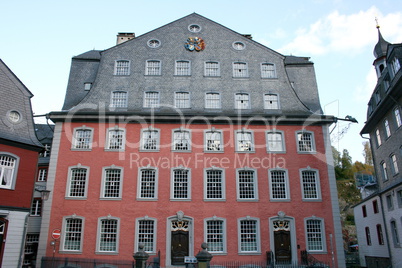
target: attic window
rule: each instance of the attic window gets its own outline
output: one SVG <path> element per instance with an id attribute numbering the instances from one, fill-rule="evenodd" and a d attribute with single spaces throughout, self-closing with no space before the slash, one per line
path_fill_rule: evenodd
<path id="1" fill-rule="evenodd" d="M 235 50 L 244 50 L 245 48 L 245 44 L 239 41 L 237 41 L 232 44 L 232 45 Z"/>
<path id="2" fill-rule="evenodd" d="M 85 82 L 87 83 L 84 83 L 84 90 L 89 91 L 91 89 L 92 85 L 93 84 L 89 82 Z"/>
<path id="3" fill-rule="evenodd" d="M 13 110 L 8 112 L 8 116 L 7 116 L 10 122 L 15 123 L 17 123 L 21 121 L 21 114 L 17 111 Z"/>
<path id="4" fill-rule="evenodd" d="M 188 30 L 191 32 L 196 33 L 201 31 L 201 27 L 198 25 L 196 24 L 192 24 L 188 26 Z"/>
<path id="5" fill-rule="evenodd" d="M 160 46 L 161 45 L 160 41 L 155 39 L 152 39 L 147 42 L 147 43 L 150 48 L 156 48 Z"/>

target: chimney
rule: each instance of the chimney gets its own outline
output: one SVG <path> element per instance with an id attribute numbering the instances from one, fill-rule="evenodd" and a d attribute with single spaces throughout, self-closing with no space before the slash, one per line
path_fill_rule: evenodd
<path id="1" fill-rule="evenodd" d="M 135 33 L 118 33 L 117 37 L 117 41 L 116 43 L 117 45 L 127 41 L 131 39 L 135 38 Z"/>
<path id="2" fill-rule="evenodd" d="M 252 40 L 252 35 L 250 34 L 243 34 L 243 36 L 251 40 Z"/>

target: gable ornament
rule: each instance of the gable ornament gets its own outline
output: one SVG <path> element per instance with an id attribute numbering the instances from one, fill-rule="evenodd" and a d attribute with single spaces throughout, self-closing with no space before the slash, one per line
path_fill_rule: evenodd
<path id="1" fill-rule="evenodd" d="M 204 50 L 205 46 L 206 46 L 204 41 L 202 38 L 198 37 L 189 37 L 184 45 L 184 46 L 187 50 L 191 52 L 195 51 L 198 52 Z"/>

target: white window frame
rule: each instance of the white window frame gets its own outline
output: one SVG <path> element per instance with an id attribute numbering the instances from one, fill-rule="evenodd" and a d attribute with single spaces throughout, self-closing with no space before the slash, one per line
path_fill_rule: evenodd
<path id="1" fill-rule="evenodd" d="M 290 193 L 289 179 L 288 170 L 286 169 L 279 168 L 275 168 L 273 169 L 269 169 L 268 172 L 269 185 L 270 193 L 270 201 L 273 202 L 291 202 Z M 283 192 L 284 189 L 284 191 L 285 197 L 281 198 L 275 197 L 274 188 L 278 188 L 277 185 L 281 186 Z M 278 178 L 274 178 L 273 175 L 274 172 L 277 172 L 283 174 L 283 181 L 275 181 L 274 183 L 273 179 L 280 179 Z"/>
<path id="2" fill-rule="evenodd" d="M 104 200 L 121 200 L 122 196 L 122 191 L 124 174 L 124 170 L 122 167 L 118 167 L 113 165 L 108 167 L 103 167 L 102 172 L 101 194 L 100 198 Z M 106 191 L 109 191 L 110 187 L 113 187 L 112 183 L 118 183 L 118 187 L 117 196 L 106 196 Z M 109 177 L 108 179 L 108 175 L 109 171 L 115 171 L 113 170 L 117 170 L 120 172 L 118 180 L 112 181 L 111 182 Z M 115 178 L 117 179 L 117 175 Z"/>
<path id="3" fill-rule="evenodd" d="M 142 167 L 138 169 L 138 174 L 137 179 L 138 177 L 137 186 L 137 199 L 140 200 L 147 200 L 154 201 L 158 200 L 158 169 L 154 167 L 148 166 L 150 167 Z M 152 183 L 152 178 L 148 178 L 151 180 L 143 180 L 145 179 L 149 179 L 144 177 L 144 176 L 146 172 L 151 172 L 154 177 L 154 181 Z M 153 196 L 144 196 L 143 193 L 146 193 L 147 195 L 151 193 Z M 149 190 L 153 188 L 153 194 Z"/>
<path id="4" fill-rule="evenodd" d="M 306 246 L 306 248 L 307 252 L 314 253 L 319 253 L 319 252 L 323 253 L 327 252 L 326 245 L 326 244 L 325 223 L 323 218 L 316 217 L 312 216 L 314 217 L 309 217 L 304 219 Z M 308 231 L 308 227 L 307 225 L 309 221 L 314 221 L 312 220 L 319 221 L 320 223 L 320 231 L 321 237 L 320 235 L 321 243 L 321 249 L 311 249 L 309 242 L 309 234 L 311 233 L 311 237 L 314 238 L 318 238 L 318 236 L 312 234 L 317 234 L 317 232 L 314 233 Z"/>
<path id="5" fill-rule="evenodd" d="M 212 167 L 204 169 L 204 201 L 225 201 L 226 199 L 226 188 L 225 171 L 224 169 L 215 167 Z M 220 187 L 221 197 L 209 197 L 210 194 L 209 189 L 213 187 Z M 220 178 L 215 177 L 211 178 L 209 176 L 210 171 L 211 172 L 220 172 Z M 218 180 L 213 180 L 216 179 L 220 179 L 220 181 Z"/>
<path id="6" fill-rule="evenodd" d="M 387 168 L 385 160 L 384 162 L 383 160 L 380 164 L 381 173 L 383 178 L 383 181 L 388 181 L 389 177 L 388 179 Z"/>
<path id="7" fill-rule="evenodd" d="M 155 128 L 151 128 L 142 129 L 141 132 L 141 144 L 140 151 L 159 151 L 160 147 L 160 130 Z M 152 141 L 152 144 L 154 139 L 155 141 L 155 148 L 153 145 L 151 149 L 150 150 L 147 146 L 148 142 L 147 141 L 149 140 Z M 149 137 L 149 134 L 153 135 L 150 133 L 154 133 L 155 137 Z M 148 135 L 148 138 L 145 136 Z"/>
<path id="8" fill-rule="evenodd" d="M 269 110 L 279 110 L 280 108 L 279 96 L 278 94 L 270 93 L 266 93 L 268 94 L 264 94 L 264 109 Z"/>
<path id="9" fill-rule="evenodd" d="M 41 198 L 33 198 L 32 201 L 30 212 L 30 216 L 39 217 L 41 216 L 42 212 L 42 210 L 43 202 Z"/>
<path id="10" fill-rule="evenodd" d="M 126 76 L 130 75 L 130 65 L 131 65 L 129 60 L 116 60 L 115 62 L 114 75 L 117 76 Z"/>
<path id="11" fill-rule="evenodd" d="M 251 108 L 251 105 L 250 94 L 246 93 L 235 93 L 235 109 L 242 110 L 247 110 Z"/>
<path id="12" fill-rule="evenodd" d="M 400 69 L 401 65 L 400 67 L 400 63 L 398 59 L 399 58 L 394 57 L 391 63 L 392 67 L 392 69 L 394 76 L 395 76 Z"/>
<path id="13" fill-rule="evenodd" d="M 47 175 L 48 169 L 46 168 L 39 168 L 38 173 L 38 177 L 37 181 L 43 181 L 41 182 L 47 181 Z"/>
<path id="14" fill-rule="evenodd" d="M 372 245 L 372 241 L 371 236 L 370 229 L 367 225 L 365 228 L 366 246 L 367 244 L 367 246 L 371 246 Z"/>
<path id="15" fill-rule="evenodd" d="M 138 218 L 136 219 L 135 238 L 135 252 L 139 251 L 139 244 L 144 244 L 144 251 L 149 254 L 153 254 L 152 255 L 156 253 L 157 239 L 157 219 L 148 217 L 144 217 Z M 151 230 L 147 230 L 147 232 L 140 233 L 141 227 L 140 222 L 144 222 L 142 221 L 149 221 L 153 222 L 153 229 Z M 149 250 L 149 245 L 148 245 L 143 241 L 146 240 L 150 240 L 151 238 L 152 242 L 151 243 L 147 243 L 151 245 L 152 249 L 153 250 Z"/>
<path id="16" fill-rule="evenodd" d="M 85 226 L 85 218 L 80 216 L 72 215 L 68 216 L 63 217 L 61 243 L 60 242 L 61 253 L 66 252 L 82 253 L 83 249 L 84 228 Z M 79 248 L 77 249 L 66 249 L 66 244 L 68 236 L 67 228 L 68 226 L 66 222 L 70 220 L 79 220 L 81 223 L 81 228 L 79 233 L 80 235 L 80 240 L 79 238 L 78 244 Z"/>
<path id="17" fill-rule="evenodd" d="M 89 182 L 89 176 L 90 168 L 79 164 L 75 166 L 70 166 L 68 169 L 68 174 L 65 199 L 86 199 L 87 197 L 88 188 Z M 72 195 L 73 185 L 72 185 L 74 181 L 77 181 L 76 185 L 80 185 L 82 182 L 86 182 L 83 190 L 83 194 L 78 196 Z M 76 171 L 77 169 L 81 170 L 85 170 L 85 177 L 83 181 L 82 180 L 78 181 L 76 180 L 72 181 L 72 177 L 74 173 L 75 169 Z"/>
<path id="18" fill-rule="evenodd" d="M 96 253 L 99 254 L 115 254 L 119 253 L 119 248 L 120 228 L 120 218 L 116 217 L 106 216 L 108 217 L 102 217 L 98 219 L 97 235 L 96 248 Z M 109 240 L 111 237 L 115 236 L 115 249 L 113 250 L 101 250 L 102 239 L 102 235 L 109 236 Z M 116 227 L 115 232 L 110 233 L 110 232 L 110 228 L 106 228 L 109 232 L 109 233 L 105 232 L 103 232 L 102 223 L 107 221 L 115 221 L 116 223 Z"/>
<path id="19" fill-rule="evenodd" d="M 204 76 L 207 77 L 220 77 L 220 63 L 217 61 L 206 61 L 204 64 Z"/>
<path id="20" fill-rule="evenodd" d="M 107 129 L 105 150 L 108 151 L 124 151 L 125 147 L 126 135 L 126 131 L 124 128 L 120 128 L 116 126 L 117 127 L 109 128 Z"/>
<path id="21" fill-rule="evenodd" d="M 296 131 L 296 138 L 297 152 L 301 154 L 305 154 L 316 153 L 316 149 L 315 138 L 314 132 L 312 131 L 300 130 L 302 131 Z M 302 138 L 306 136 L 304 135 L 309 135 L 311 144 L 306 146 L 306 140 Z"/>
<path id="22" fill-rule="evenodd" d="M 0 189 L 15 189 L 19 163 L 20 162 L 20 158 L 16 155 L 6 152 L 0 152 Z M 7 174 L 7 179 L 6 176 L 6 172 Z"/>
<path id="23" fill-rule="evenodd" d="M 187 60 L 178 60 L 176 61 L 175 62 L 175 75 L 178 76 L 191 76 L 191 61 Z"/>
<path id="24" fill-rule="evenodd" d="M 308 168 L 300 169 L 300 180 L 302 195 L 302 200 L 305 201 L 322 201 L 320 182 L 319 170 L 310 168 L 311 167 L 306 167 Z M 305 181 L 305 178 L 303 175 L 307 172 L 315 173 L 314 174 L 314 180 L 312 180 L 310 176 L 306 179 L 310 179 L 309 181 Z M 315 193 L 316 197 L 310 197 L 306 195 L 306 191 L 314 191 Z M 308 190 L 308 188 L 313 188 L 313 190 Z M 313 193 L 309 195 L 313 195 L 314 193 Z"/>
<path id="25" fill-rule="evenodd" d="M 174 93 L 174 104 L 176 108 L 185 109 L 191 108 L 191 105 L 190 92 L 180 91 Z"/>
<path id="26" fill-rule="evenodd" d="M 216 153 L 223 152 L 224 152 L 223 130 L 217 130 L 214 128 L 212 128 L 208 130 L 204 130 L 204 152 Z"/>
<path id="27" fill-rule="evenodd" d="M 395 120 L 396 128 L 398 128 L 402 126 L 402 122 L 400 108 L 398 107 L 397 106 L 394 110 L 394 116 Z"/>
<path id="28" fill-rule="evenodd" d="M 384 122 L 384 126 L 386 137 L 387 140 L 391 135 L 390 125 L 388 119 L 385 119 Z"/>
<path id="29" fill-rule="evenodd" d="M 236 152 L 248 153 L 252 152 L 251 153 L 255 152 L 254 133 L 252 130 L 244 129 L 240 129 L 242 130 L 236 130 L 235 133 L 235 137 L 236 147 L 235 145 Z M 250 136 L 250 140 L 246 139 L 246 134 Z M 243 136 L 243 137 L 241 136 L 242 134 Z"/>
<path id="30" fill-rule="evenodd" d="M 272 79 L 277 78 L 276 69 L 276 67 L 274 63 L 264 62 L 260 64 L 261 72 L 261 78 L 268 79 Z"/>
<path id="31" fill-rule="evenodd" d="M 236 169 L 236 183 L 237 201 L 253 201 L 257 202 L 259 199 L 258 192 L 258 179 L 257 170 L 251 168 L 246 167 L 242 168 Z M 242 181 L 247 178 L 244 178 L 239 174 L 245 172 L 252 172 L 253 174 L 252 181 Z M 250 197 L 242 197 L 242 195 L 248 194 L 243 192 L 244 190 L 245 189 L 250 187 L 250 186 L 254 187 L 250 190 L 246 190 L 253 195 Z"/>
<path id="32" fill-rule="evenodd" d="M 161 75 L 162 63 L 160 60 L 147 60 L 146 63 L 145 75 L 150 76 L 159 76 Z"/>
<path id="33" fill-rule="evenodd" d="M 389 157 L 390 163 L 392 174 L 393 175 L 395 176 L 396 175 L 399 173 L 398 163 L 397 158 L 395 154 L 391 154 Z"/>
<path id="34" fill-rule="evenodd" d="M 232 63 L 233 69 L 233 78 L 247 78 L 249 77 L 248 70 L 248 64 L 245 62 L 234 62 Z"/>
<path id="35" fill-rule="evenodd" d="M 127 108 L 128 102 L 128 92 L 119 90 L 118 90 L 111 92 L 111 96 L 109 108 Z"/>
<path id="36" fill-rule="evenodd" d="M 260 219 L 248 216 L 247 217 L 241 218 L 238 219 L 238 254 L 241 255 L 257 255 L 261 254 L 261 250 L 260 231 Z M 255 250 L 243 250 L 242 247 L 243 245 L 242 240 L 242 235 L 247 236 L 247 239 L 251 239 L 251 235 L 255 235 Z M 244 233 L 243 235 L 241 225 L 243 221 L 253 221 L 255 224 L 255 233 Z"/>
<path id="37" fill-rule="evenodd" d="M 85 126 L 74 128 L 72 142 L 72 150 L 83 151 L 88 151 L 92 150 L 93 141 L 94 129 L 90 127 Z M 85 135 L 83 135 L 79 134 L 81 133 Z"/>
<path id="38" fill-rule="evenodd" d="M 176 167 L 171 169 L 171 189 L 170 193 L 171 193 L 170 199 L 173 201 L 191 201 L 191 191 L 192 193 L 191 184 L 191 169 L 185 167 L 179 166 L 181 167 Z M 187 176 L 185 184 L 186 183 L 187 184 L 186 189 L 186 197 L 179 197 L 175 196 L 176 185 L 182 183 L 176 181 L 175 172 L 178 171 L 187 171 Z"/>
<path id="39" fill-rule="evenodd" d="M 156 91 L 145 91 L 144 93 L 143 108 L 153 108 L 153 109 L 161 107 L 160 106 L 160 92 Z"/>
<path id="40" fill-rule="evenodd" d="M 205 95 L 205 109 L 221 109 L 221 94 L 218 92 L 207 92 Z"/>
<path id="41" fill-rule="evenodd" d="M 178 129 L 173 129 L 172 132 L 172 151 L 179 152 L 191 152 L 192 145 L 191 132 L 189 129 L 180 128 Z M 183 148 L 180 148 L 180 146 L 183 147 Z M 188 148 L 186 150 L 185 147 L 186 147 Z"/>
<path id="42" fill-rule="evenodd" d="M 379 128 L 378 127 L 375 131 L 376 139 L 377 147 L 381 146 L 382 142 L 381 135 Z"/>
<path id="43" fill-rule="evenodd" d="M 269 130 L 265 132 L 266 141 L 266 145 L 267 153 L 286 153 L 286 149 L 285 136 L 283 131 L 275 129 L 271 130 Z M 281 148 L 274 148 L 278 146 L 274 145 L 280 143 L 281 144 Z M 275 138 L 279 136 L 282 137 L 279 139 Z M 273 137 L 269 137 L 272 135 L 273 135 Z M 273 145 L 275 146 L 270 146 Z"/>
<path id="44" fill-rule="evenodd" d="M 397 222 L 395 219 L 392 219 L 390 222 L 390 227 L 392 239 L 393 241 L 394 247 L 400 247 L 400 241 Z"/>
<path id="45" fill-rule="evenodd" d="M 213 255 L 226 255 L 227 253 L 227 238 L 226 219 L 214 216 L 214 217 L 204 219 L 204 241 L 206 241 L 208 245 L 208 252 L 212 254 Z M 215 229 L 215 231 L 208 233 L 209 228 L 208 227 L 208 223 L 212 223 L 213 222 L 219 222 L 221 225 L 221 233 L 220 231 Z M 216 247 L 214 247 L 214 241 L 216 243 L 220 243 L 222 244 L 221 248 L 223 249 L 221 250 L 215 250 Z"/>

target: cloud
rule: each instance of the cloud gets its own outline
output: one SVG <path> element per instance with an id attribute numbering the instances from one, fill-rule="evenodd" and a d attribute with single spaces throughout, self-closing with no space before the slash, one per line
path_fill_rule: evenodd
<path id="1" fill-rule="evenodd" d="M 367 10 L 348 15 L 339 14 L 339 12 L 335 11 L 313 23 L 307 28 L 300 28 L 296 33 L 296 37 L 289 43 L 280 49 L 277 50 L 284 54 L 295 54 L 321 55 L 333 52 L 349 53 L 349 55 L 358 54 L 364 48 L 368 46 L 373 46 L 377 40 L 377 35 L 373 33 L 375 23 L 374 18 L 378 16 L 380 24 L 387 27 L 380 28 L 385 39 L 391 42 L 395 39 L 400 42 L 402 35 L 402 12 L 389 13 L 383 16 L 379 10 L 373 6 Z"/>
<path id="2" fill-rule="evenodd" d="M 354 99 L 359 102 L 364 102 L 368 103 L 368 101 L 370 98 L 375 87 L 377 82 L 377 78 L 376 73 L 374 68 L 371 68 L 369 72 L 367 74 L 363 84 L 357 87 L 354 91 Z"/>

